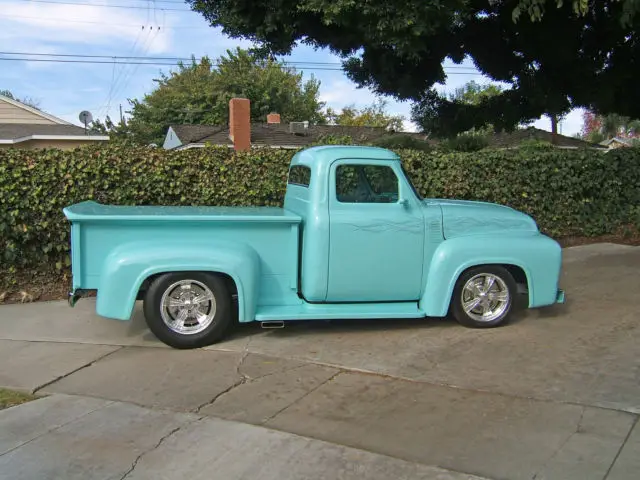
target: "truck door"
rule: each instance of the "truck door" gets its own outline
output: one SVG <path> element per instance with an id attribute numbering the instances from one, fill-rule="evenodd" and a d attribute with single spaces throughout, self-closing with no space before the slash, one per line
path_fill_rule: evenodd
<path id="1" fill-rule="evenodd" d="M 422 280 L 425 228 L 421 205 L 404 179 L 399 162 L 348 160 L 339 160 L 332 164 L 329 177 L 329 203 L 330 229 L 329 268 L 327 302 L 368 302 L 417 300 L 420 295 Z"/>

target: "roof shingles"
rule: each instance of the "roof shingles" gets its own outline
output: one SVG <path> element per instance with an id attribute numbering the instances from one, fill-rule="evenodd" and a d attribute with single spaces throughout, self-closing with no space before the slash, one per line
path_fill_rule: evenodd
<path id="1" fill-rule="evenodd" d="M 357 141 L 369 141 L 380 137 L 388 133 L 383 127 L 336 126 L 332 125 L 309 125 L 307 132 L 303 134 L 296 134 L 290 133 L 289 124 L 277 124 L 251 123 L 251 144 L 257 146 L 282 146 L 302 147 L 315 142 L 326 135 L 339 136 L 348 136 Z M 230 145 L 234 143 L 230 140 L 228 127 L 205 125 L 171 125 L 172 129 L 179 139 L 182 145 L 207 143 L 215 145 Z M 420 135 L 411 133 L 403 132 L 403 134 Z"/>
<path id="2" fill-rule="evenodd" d="M 73 125 L 35 124 L 18 124 L 8 123 L 6 124 L 0 124 L 0 140 L 13 140 L 30 136 L 35 135 L 68 136 L 81 136 L 86 134 L 84 128 Z"/>

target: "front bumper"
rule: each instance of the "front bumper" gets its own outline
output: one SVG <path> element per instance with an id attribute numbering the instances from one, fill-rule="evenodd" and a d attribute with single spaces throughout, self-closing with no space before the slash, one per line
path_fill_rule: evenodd
<path id="1" fill-rule="evenodd" d="M 557 293 L 556 302 L 556 303 L 563 304 L 565 303 L 565 293 L 563 290 L 559 289 Z"/>

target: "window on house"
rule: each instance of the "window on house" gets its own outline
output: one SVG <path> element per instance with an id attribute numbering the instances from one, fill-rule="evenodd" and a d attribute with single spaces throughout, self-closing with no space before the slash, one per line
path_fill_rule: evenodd
<path id="1" fill-rule="evenodd" d="M 346 203 L 394 203 L 398 201 L 399 186 L 397 177 L 393 170 L 388 166 L 366 165 L 339 165 L 336 170 L 336 193 L 338 201 Z"/>
<path id="2" fill-rule="evenodd" d="M 300 165 L 294 165 L 289 169 L 288 183 L 293 185 L 297 185 L 305 187 L 309 187 L 310 183 L 311 174 L 311 170 L 309 167 Z"/>

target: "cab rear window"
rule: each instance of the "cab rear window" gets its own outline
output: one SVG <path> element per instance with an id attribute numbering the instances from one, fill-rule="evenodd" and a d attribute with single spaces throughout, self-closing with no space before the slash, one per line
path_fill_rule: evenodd
<path id="1" fill-rule="evenodd" d="M 311 170 L 309 167 L 301 165 L 295 165 L 290 168 L 288 178 L 288 184 L 301 186 L 305 187 L 309 187 L 310 183 L 311 174 Z"/>

